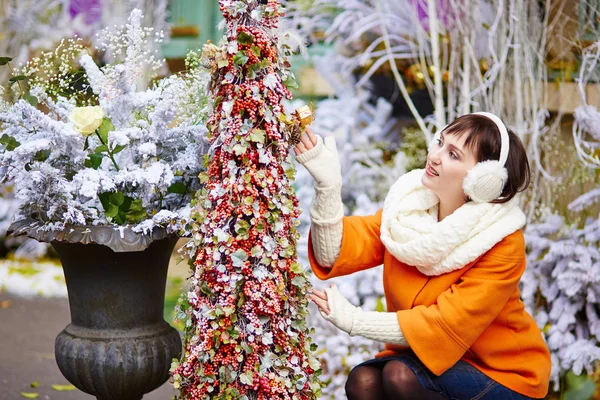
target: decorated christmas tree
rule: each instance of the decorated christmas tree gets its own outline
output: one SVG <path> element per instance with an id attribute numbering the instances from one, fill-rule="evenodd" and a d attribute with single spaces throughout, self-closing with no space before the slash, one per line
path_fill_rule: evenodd
<path id="1" fill-rule="evenodd" d="M 316 347 L 311 341 L 305 319 L 308 313 L 307 291 L 309 286 L 303 267 L 298 263 L 296 245 L 299 235 L 297 229 L 298 203 L 292 184 L 295 173 L 290 151 L 297 137 L 302 115 L 294 119 L 284 113 L 281 100 L 291 97 L 288 87 L 294 84 L 293 76 L 287 69 L 289 48 L 283 41 L 285 34 L 278 26 L 283 7 L 275 0 L 219 0 L 226 31 L 225 39 L 217 46 L 208 44 L 203 47 L 202 62 L 213 74 L 210 90 L 214 101 L 212 115 L 208 122 L 212 147 L 206 160 L 207 174 L 201 178 L 206 182 L 194 205 L 193 239 L 186 248 L 194 269 L 189 291 L 179 302 L 179 316 L 185 323 L 184 352 L 180 361 L 174 363 L 172 370 L 174 385 L 183 399 L 312 399 L 319 396 L 321 385 L 318 379 L 321 364 L 312 354 Z"/>

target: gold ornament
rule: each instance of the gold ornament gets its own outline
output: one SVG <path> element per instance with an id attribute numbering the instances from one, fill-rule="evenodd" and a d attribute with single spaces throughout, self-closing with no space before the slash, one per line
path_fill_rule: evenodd
<path id="1" fill-rule="evenodd" d="M 289 142 L 291 146 L 294 146 L 300 142 L 301 137 L 304 132 L 306 127 L 311 124 L 314 120 L 314 116 L 311 107 L 305 105 L 298 108 L 295 112 L 291 119 L 288 123 L 290 128 L 290 133 Z"/>
<path id="2" fill-rule="evenodd" d="M 217 68 L 216 56 L 219 48 L 213 44 L 208 40 L 207 43 L 203 45 L 202 50 L 200 61 L 202 66 L 207 69 L 214 74 Z"/>

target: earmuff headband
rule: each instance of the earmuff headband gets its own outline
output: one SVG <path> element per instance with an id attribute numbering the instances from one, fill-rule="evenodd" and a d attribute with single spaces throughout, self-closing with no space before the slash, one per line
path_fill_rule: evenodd
<path id="1" fill-rule="evenodd" d="M 500 133 L 501 139 L 501 146 L 499 159 L 498 161 L 502 167 L 504 167 L 508 157 L 509 149 L 509 138 L 506 126 L 504 124 L 499 117 L 491 113 L 487 112 L 476 112 L 472 114 L 481 115 L 493 121 L 496 125 Z"/>

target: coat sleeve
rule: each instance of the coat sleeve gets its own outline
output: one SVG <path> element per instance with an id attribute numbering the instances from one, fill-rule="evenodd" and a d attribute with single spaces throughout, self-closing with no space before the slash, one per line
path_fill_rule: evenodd
<path id="1" fill-rule="evenodd" d="M 381 265 L 383 261 L 385 248 L 380 239 L 380 230 L 382 209 L 375 214 L 370 216 L 355 216 L 343 217 L 343 221 L 342 241 L 339 255 L 333 266 L 327 267 L 319 265 L 315 257 L 312 242 L 312 238 L 309 232 L 308 249 L 309 260 L 312 269 L 317 277 L 322 280 L 349 274 Z"/>
<path id="2" fill-rule="evenodd" d="M 420 305 L 411 309 L 398 311 L 397 314 L 400 327 L 410 346 L 422 362 L 435 374 L 439 376 L 457 362 L 500 313 L 510 298 L 518 288 L 519 280 L 525 269 L 525 251 L 523 234 L 519 230 L 503 239 L 485 254 L 461 276 L 461 279 L 438 297 L 436 303 L 429 306 Z"/>

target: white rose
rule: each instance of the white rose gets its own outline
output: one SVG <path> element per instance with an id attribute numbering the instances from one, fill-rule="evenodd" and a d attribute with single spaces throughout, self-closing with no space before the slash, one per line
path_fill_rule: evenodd
<path id="1" fill-rule="evenodd" d="M 104 112 L 101 106 L 89 106 L 87 107 L 78 107 L 73 110 L 69 117 L 70 121 L 73 123 L 75 130 L 86 136 L 92 135 L 102 123 Z"/>

